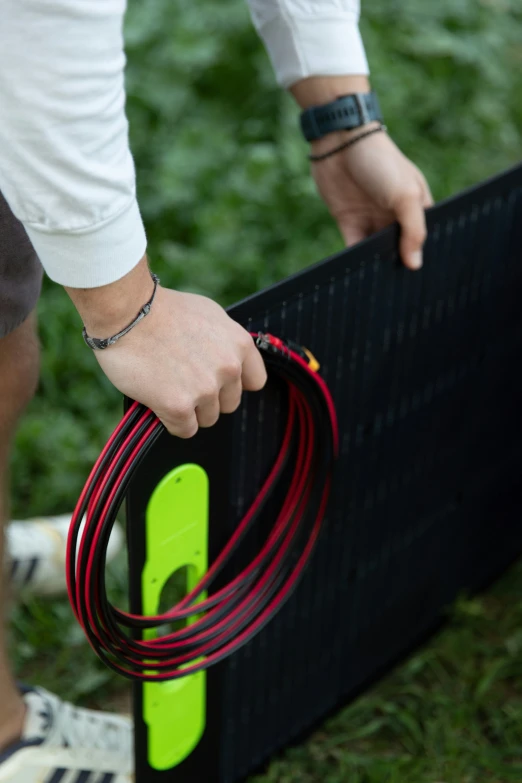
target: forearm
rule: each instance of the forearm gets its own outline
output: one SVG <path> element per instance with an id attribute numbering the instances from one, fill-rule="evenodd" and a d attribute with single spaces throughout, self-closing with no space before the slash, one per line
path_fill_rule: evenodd
<path id="1" fill-rule="evenodd" d="M 312 139 L 311 150 L 314 163 L 312 170 L 319 191 L 338 224 L 347 245 L 352 245 L 397 219 L 401 226 L 400 252 L 405 265 L 411 269 L 419 269 L 422 265 L 421 249 L 426 235 L 424 208 L 432 203 L 429 187 L 420 171 L 400 152 L 383 130 L 379 121 L 379 111 L 367 114 L 360 110 L 352 112 L 359 122 L 346 121 L 330 122 L 329 117 L 323 117 L 321 131 L 311 122 L 312 131 L 304 134 Z M 302 109 L 329 104 L 342 96 L 370 91 L 369 70 L 358 27 L 359 13 L 359 0 L 247 0 L 257 29 L 265 43 L 279 83 L 290 90 Z M 366 122 L 371 115 L 377 118 L 372 122 Z"/>
<path id="2" fill-rule="evenodd" d="M 136 200 L 134 167 L 129 149 L 123 76 L 124 66 L 122 23 L 125 6 L 124 0 L 106 0 L 96 3 L 85 0 L 55 0 L 51 3 L 34 0 L 3 0 L 0 30 L 0 103 L 2 110 L 0 129 L 0 187 L 16 216 L 21 219 L 50 277 L 63 284 L 84 287 L 105 285 L 126 274 L 145 253 L 146 240 Z"/>
<path id="3" fill-rule="evenodd" d="M 369 79 L 366 75 L 339 75 L 337 76 L 323 76 L 311 77 L 300 80 L 292 85 L 290 90 L 299 105 L 304 109 L 334 101 L 341 96 L 357 93 L 365 93 L 371 91 Z"/>

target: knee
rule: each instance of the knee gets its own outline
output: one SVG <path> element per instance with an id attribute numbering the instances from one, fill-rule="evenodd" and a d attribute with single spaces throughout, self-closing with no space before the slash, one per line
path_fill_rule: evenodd
<path id="1" fill-rule="evenodd" d="M 9 431 L 34 395 L 37 387 L 39 374 L 39 347 L 37 335 L 35 318 L 31 316 L 24 323 L 8 336 L 0 340 L 0 398 L 2 402 L 0 409 L 0 430 Z"/>

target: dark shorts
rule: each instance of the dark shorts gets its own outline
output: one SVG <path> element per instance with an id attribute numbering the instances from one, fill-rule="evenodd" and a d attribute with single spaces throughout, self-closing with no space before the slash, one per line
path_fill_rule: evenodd
<path id="1" fill-rule="evenodd" d="M 35 307 L 40 292 L 43 272 L 40 262 L 22 224 L 16 219 L 0 192 L 0 338 L 7 335 L 23 322 Z"/>

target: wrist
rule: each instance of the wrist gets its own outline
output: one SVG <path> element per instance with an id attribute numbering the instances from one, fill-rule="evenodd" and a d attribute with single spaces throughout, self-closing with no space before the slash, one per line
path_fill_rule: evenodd
<path id="1" fill-rule="evenodd" d="M 306 78 L 295 83 L 290 89 L 298 104 L 304 109 L 329 103 L 344 95 L 348 95 L 356 93 L 367 93 L 372 90 L 367 76 L 359 75 L 345 75 L 343 76 L 318 76 Z"/>
<path id="2" fill-rule="evenodd" d="M 89 335 L 104 338 L 116 333 L 126 326 L 136 315 L 150 297 L 154 286 L 149 269 L 147 257 L 145 255 L 138 264 L 129 273 L 119 280 L 107 285 L 90 289 L 65 288 L 77 310 Z"/>
<path id="3" fill-rule="evenodd" d="M 319 139 L 315 140 L 310 143 L 310 151 L 312 155 L 321 155 L 341 145 L 367 131 L 381 126 L 380 121 L 373 121 L 362 126 L 349 130 L 334 131 Z"/>

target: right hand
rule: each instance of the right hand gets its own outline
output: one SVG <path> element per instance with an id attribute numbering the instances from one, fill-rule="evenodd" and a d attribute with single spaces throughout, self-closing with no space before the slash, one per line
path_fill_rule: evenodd
<path id="1" fill-rule="evenodd" d="M 219 305 L 206 297 L 158 287 L 156 297 L 149 314 L 133 329 L 119 341 L 105 350 L 95 352 L 96 358 L 107 377 L 121 392 L 151 408 L 171 433 L 182 438 L 189 438 L 196 434 L 199 427 L 210 427 L 218 420 L 220 413 L 231 413 L 239 407 L 243 390 L 257 391 L 263 387 L 267 377 L 264 363 L 252 338 L 245 329 L 231 319 Z M 96 319 L 97 331 L 89 332 L 88 308 L 83 308 L 80 302 L 75 302 L 84 320 L 88 333 L 103 336 L 100 320 Z"/>

